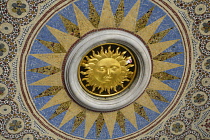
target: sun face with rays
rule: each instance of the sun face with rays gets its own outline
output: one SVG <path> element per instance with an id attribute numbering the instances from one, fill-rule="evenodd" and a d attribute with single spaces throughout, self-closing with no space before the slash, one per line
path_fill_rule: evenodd
<path id="1" fill-rule="evenodd" d="M 46 74 L 51 75 L 29 85 L 46 86 L 51 86 L 49 88 L 38 95 L 34 98 L 41 98 L 47 96 L 54 96 L 40 109 L 43 110 L 56 105 L 60 105 L 59 106 L 49 119 L 52 119 L 62 113 L 66 112 L 60 124 L 61 127 L 72 119 L 75 118 L 71 133 L 72 133 L 85 121 L 84 137 L 86 137 L 93 124 L 96 123 L 96 135 L 99 136 L 104 124 L 106 124 L 110 137 L 112 136 L 116 122 L 124 134 L 126 133 L 125 119 L 129 120 L 134 127 L 138 129 L 135 112 L 149 122 L 149 118 L 145 110 L 145 107 L 157 113 L 160 113 L 152 99 L 164 102 L 168 102 L 159 92 L 160 90 L 167 91 L 176 91 L 166 84 L 163 83 L 164 80 L 168 80 L 181 79 L 164 71 L 182 66 L 182 65 L 167 62 L 163 62 L 166 60 L 182 53 L 183 52 L 172 52 L 168 53 L 163 51 L 178 42 L 180 38 L 163 42 L 160 41 L 173 29 L 171 28 L 155 33 L 165 17 L 163 16 L 147 26 L 147 23 L 154 9 L 154 6 L 140 18 L 137 20 L 140 4 L 140 0 L 137 1 L 125 17 L 124 14 L 124 0 L 121 0 L 115 14 L 113 14 L 109 0 L 104 0 L 104 2 L 101 15 L 98 14 L 91 0 L 88 0 L 89 8 L 89 20 L 78 7 L 73 3 L 73 7 L 76 17 L 78 25 L 74 24 L 68 19 L 61 15 L 59 15 L 68 33 L 63 32 L 50 26 L 46 26 L 51 33 L 60 43 L 51 42 L 43 40 L 37 40 L 42 44 L 51 50 L 54 53 L 44 54 L 30 54 L 34 57 L 46 62 L 51 65 L 44 67 L 32 69 L 28 71 Z M 111 112 L 94 112 L 80 106 L 71 99 L 64 89 L 64 86 L 62 82 L 62 64 L 66 54 L 75 41 L 90 31 L 103 28 L 119 28 L 127 30 L 141 37 L 147 44 L 151 52 L 153 64 L 152 76 L 149 84 L 144 93 L 133 103 L 119 110 Z M 94 87 L 90 90 L 94 92 L 96 88 L 100 88 L 99 94 L 105 91 L 109 94 L 112 89 L 117 91 L 117 85 L 123 87 L 119 82 L 132 81 L 129 77 L 129 75 L 134 75 L 132 71 L 126 71 L 133 65 L 126 64 L 126 61 L 131 58 L 123 56 L 123 52 L 119 52 L 107 49 L 106 53 L 102 48 L 99 53 L 93 52 L 91 57 L 87 58 L 87 62 L 83 65 L 87 70 L 83 72 L 78 71 L 84 76 L 86 76 L 82 81 L 86 81 L 89 85 Z M 106 63 L 106 67 L 111 68 L 113 65 L 107 65 L 107 62 L 111 62 L 114 66 L 115 74 L 104 79 L 102 75 L 105 68 L 103 64 Z M 120 75 L 118 79 L 113 85 L 107 84 L 113 77 L 117 77 Z M 91 69 L 95 69 L 93 65 L 97 66 L 98 73 L 94 73 Z M 120 60 L 116 57 L 123 58 L 123 60 Z"/>
<path id="2" fill-rule="evenodd" d="M 91 51 L 91 55 L 85 55 L 85 56 L 82 60 L 81 67 L 80 65 L 79 74 L 80 82 L 87 91 L 92 94 L 98 96 L 106 97 L 115 95 L 121 92 L 133 81 L 135 74 L 136 71 L 134 67 L 135 66 L 132 61 L 133 56 L 132 58 L 129 51 L 124 51 L 122 52 L 118 50 L 121 48 L 125 48 L 124 46 L 117 44 L 113 44 L 109 43 L 107 44 L 101 45 L 95 48 L 96 49 L 102 48 L 98 51 L 93 50 Z M 104 49 L 105 45 L 107 47 L 109 47 Z M 125 56 L 126 53 L 129 56 Z M 134 62 L 135 64 L 135 60 L 133 60 Z M 88 87 L 90 88 L 92 89 L 88 89 Z M 86 82 L 87 84 L 84 83 Z"/>

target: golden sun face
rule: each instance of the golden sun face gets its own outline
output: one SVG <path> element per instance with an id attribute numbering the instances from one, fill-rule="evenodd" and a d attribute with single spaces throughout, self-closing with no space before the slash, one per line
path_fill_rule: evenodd
<path id="1" fill-rule="evenodd" d="M 80 82 L 84 89 L 88 92 L 94 95 L 99 96 L 112 96 L 117 94 L 121 92 L 127 88 L 132 82 L 135 76 L 136 66 L 135 61 L 130 51 L 125 49 L 125 47 L 121 45 L 117 44 L 114 44 L 109 43 L 96 47 L 90 52 L 86 55 L 83 58 L 80 64 L 80 68 L 78 73 Z"/>

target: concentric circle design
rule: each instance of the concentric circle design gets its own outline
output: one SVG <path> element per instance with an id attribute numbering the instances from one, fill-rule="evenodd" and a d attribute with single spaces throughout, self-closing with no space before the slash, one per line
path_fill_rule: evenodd
<path id="1" fill-rule="evenodd" d="M 210 43 L 209 41 L 206 45 L 206 48 L 209 52 L 210 48 Z"/>
<path id="2" fill-rule="evenodd" d="M 202 4 L 200 4 L 196 6 L 195 9 L 195 13 L 198 14 L 204 14 L 205 13 L 207 8 L 206 5 Z"/>
<path id="3" fill-rule="evenodd" d="M 1 32 L 5 34 L 9 34 L 12 33 L 14 28 L 12 24 L 10 23 L 5 22 L 5 23 L 0 24 L 0 28 Z"/>
<path id="4" fill-rule="evenodd" d="M 194 112 L 191 110 L 187 110 L 185 113 L 185 117 L 189 119 L 193 118 L 194 116 Z"/>
<path id="5" fill-rule="evenodd" d="M 177 103 L 183 90 L 183 86 L 179 86 L 186 78 L 183 71 L 188 72 L 185 66 L 186 53 L 190 50 L 183 45 L 188 43 L 182 37 L 178 19 L 174 19 L 175 22 L 160 8 L 150 1 L 131 0 L 129 4 L 123 0 L 111 1 L 107 0 L 101 1 L 91 1 L 79 0 L 74 2 L 59 3 L 58 9 L 54 11 L 47 11 L 43 19 L 39 21 L 30 32 L 31 38 L 28 42 L 23 50 L 23 54 L 21 62 L 23 62 L 21 76 L 23 82 L 21 86 L 30 110 L 38 120 L 42 124 L 56 135 L 63 138 L 104 139 L 127 137 L 127 135 L 139 131 L 145 132 L 150 128 L 155 126 Z M 128 84 L 122 85 L 118 90 L 119 83 L 108 87 L 103 86 L 104 90 L 100 91 L 100 74 L 93 75 L 98 82 L 90 83 L 90 77 L 88 77 L 90 65 L 98 65 L 104 61 L 109 69 L 113 63 L 115 69 L 119 67 L 119 62 L 125 63 L 127 70 L 124 75 L 120 71 L 118 76 L 130 77 L 120 81 L 125 82 L 128 78 Z M 121 61 L 116 61 L 117 57 L 110 57 L 118 54 Z M 114 95 L 108 96 L 100 96 L 103 94 L 108 95 L 109 93 Z M 103 60 L 98 64 L 93 61 Z M 104 66 L 99 65 L 101 69 L 104 70 Z M 93 87 L 89 89 L 88 84 Z M 102 55 L 104 59 L 99 59 Z M 133 64 L 135 69 L 131 69 Z M 112 79 L 109 83 L 114 83 Z M 94 86 L 99 89 L 94 90 Z M 108 79 L 113 78 L 109 75 Z"/>
<path id="6" fill-rule="evenodd" d="M 8 105 L 4 105 L 0 107 L 0 113 L 1 111 L 0 115 L 1 114 L 5 115 L 10 113 L 12 108 L 10 108 L 12 107 Z"/>
<path id="7" fill-rule="evenodd" d="M 104 31 L 99 31 L 95 33 L 90 34 L 77 44 L 75 46 L 71 51 L 68 57 L 67 62 L 65 62 L 65 75 L 64 73 L 66 87 L 68 90 L 72 98 L 74 98 L 77 102 L 83 106 L 92 110 L 99 111 L 110 111 L 118 109 L 123 107 L 131 103 L 135 100 L 142 94 L 146 87 L 150 79 L 151 71 L 151 60 L 150 55 L 145 46 L 140 39 L 131 34 L 124 31 L 114 30 L 102 30 Z M 138 69 L 138 75 L 134 82 L 128 90 L 126 85 L 123 93 L 117 95 L 119 96 L 99 95 L 95 97 L 87 95 L 83 89 L 85 84 L 83 82 L 81 86 L 81 81 L 80 77 L 76 74 L 81 63 L 81 61 L 84 61 L 83 57 L 92 50 L 93 47 L 96 46 L 100 47 L 102 42 L 106 44 L 113 43 L 119 43 L 127 46 L 134 52 L 138 62 L 141 68 Z M 104 50 L 104 55 L 106 55 L 105 52 L 109 53 L 115 50 L 111 50 L 109 52 L 108 48 Z M 121 74 L 111 81 L 109 81 L 111 86 L 114 84 L 113 80 L 120 76 Z M 132 73 L 136 73 L 137 64 L 133 64 L 136 65 Z M 126 55 L 131 55 L 135 62 L 134 56 L 132 56 L 130 52 Z M 130 61 L 128 56 L 124 62 Z M 129 69 L 125 69 L 124 73 L 128 71 L 129 73 Z M 96 60 L 93 56 L 89 58 Z M 124 51 L 119 53 L 122 54 L 126 50 L 121 50 Z M 121 56 L 122 58 L 118 58 L 119 60 L 126 56 Z M 85 87 L 85 91 L 90 91 Z M 89 92 L 93 95 L 96 95 L 92 92 Z M 130 79 L 134 79 L 133 75 Z M 98 74 L 98 77 L 102 75 Z M 99 98 L 101 97 L 107 97 L 105 98 Z M 96 71 L 93 72 L 96 74 Z M 128 84 L 128 86 L 132 83 Z M 113 98 L 106 98 L 111 97 Z M 91 66 L 86 66 L 89 67 Z"/>
<path id="8" fill-rule="evenodd" d="M 201 82 L 203 86 L 208 87 L 210 86 L 210 78 L 203 78 Z"/>

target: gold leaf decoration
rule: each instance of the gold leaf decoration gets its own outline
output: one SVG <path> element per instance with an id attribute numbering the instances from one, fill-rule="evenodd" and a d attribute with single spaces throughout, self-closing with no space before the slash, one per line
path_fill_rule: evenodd
<path id="1" fill-rule="evenodd" d="M 163 81 L 164 80 L 171 80 L 180 79 L 180 78 L 169 74 L 165 72 L 160 72 L 158 73 L 154 73 L 153 76 L 159 80 Z"/>
<path id="2" fill-rule="evenodd" d="M 118 123 L 121 129 L 121 131 L 125 134 L 126 134 L 125 125 L 125 118 L 123 114 L 119 111 L 118 110 L 117 115 L 116 122 Z"/>
<path id="3" fill-rule="evenodd" d="M 60 114 L 64 112 L 68 109 L 71 104 L 71 101 L 66 101 L 68 102 L 65 102 L 61 104 L 60 105 L 53 114 L 52 114 L 50 118 L 49 117 L 50 120 L 54 118 Z"/>
<path id="4" fill-rule="evenodd" d="M 149 121 L 149 117 L 147 115 L 145 110 L 143 106 L 135 102 L 134 105 L 134 109 L 136 113 L 148 121 Z"/>
<path id="5" fill-rule="evenodd" d="M 146 90 L 146 91 L 152 100 L 153 99 L 161 101 L 166 102 L 168 103 L 168 102 L 158 91 L 154 90 L 148 90 L 150 89 Z"/>
<path id="6" fill-rule="evenodd" d="M 96 136 L 99 137 L 102 130 L 103 126 L 105 123 L 104 117 L 103 117 L 102 113 L 100 113 L 96 121 Z"/>
<path id="7" fill-rule="evenodd" d="M 39 73 L 47 75 L 52 75 L 61 71 L 60 68 L 55 67 L 55 66 L 50 65 L 48 66 L 41 67 L 39 68 L 35 68 L 27 71 L 36 72 L 34 73 Z"/>
<path id="8" fill-rule="evenodd" d="M 114 18 L 115 18 L 116 26 L 117 27 L 118 27 L 124 18 L 124 0 L 121 0 L 119 4 L 116 12 Z"/>
<path id="9" fill-rule="evenodd" d="M 164 61 L 175 56 L 183 53 L 184 52 L 164 52 L 166 53 L 161 53 L 155 57 L 154 56 L 153 60 Z"/>
<path id="10" fill-rule="evenodd" d="M 76 37 L 80 38 L 80 34 L 79 27 L 75 24 L 71 22 L 71 21 L 64 17 L 65 16 L 60 15 L 60 17 L 65 27 L 69 34 L 70 34 Z"/>
<path id="11" fill-rule="evenodd" d="M 53 86 L 49 88 L 35 97 L 35 99 L 38 98 L 42 97 L 55 95 L 62 89 L 64 88 L 61 86 Z"/>
<path id="12" fill-rule="evenodd" d="M 89 6 L 89 19 L 91 23 L 92 23 L 95 28 L 99 28 L 98 27 L 100 21 L 100 17 L 93 4 L 91 0 L 88 0 Z"/>
<path id="13" fill-rule="evenodd" d="M 154 44 L 160 42 L 169 32 L 169 31 L 173 29 L 173 27 L 168 29 L 167 29 L 163 31 L 159 32 L 155 34 L 149 39 L 148 44 Z"/>
<path id="14" fill-rule="evenodd" d="M 86 111 L 85 110 L 81 112 L 76 116 L 72 130 L 73 133 L 80 125 L 81 125 L 84 120 L 85 120 L 86 116 L 85 113 L 86 115 Z"/>
<path id="15" fill-rule="evenodd" d="M 144 26 L 145 28 L 151 15 L 155 7 L 156 6 L 153 7 L 146 13 L 137 21 L 136 26 L 135 32 L 137 32 L 144 28 Z"/>
<path id="16" fill-rule="evenodd" d="M 37 40 L 49 49 L 53 52 L 56 53 L 66 53 L 66 51 L 64 47 L 59 43 L 56 43 L 42 40 L 38 39 Z"/>

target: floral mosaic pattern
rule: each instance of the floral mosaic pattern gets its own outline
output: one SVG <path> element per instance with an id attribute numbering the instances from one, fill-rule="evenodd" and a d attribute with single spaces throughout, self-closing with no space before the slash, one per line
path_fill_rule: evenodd
<path id="1" fill-rule="evenodd" d="M 18 14 L 19 15 L 20 15 L 25 12 L 26 12 L 26 8 L 25 10 L 26 7 L 27 6 L 20 1 L 16 1 L 18 2 L 12 4 L 12 8 L 13 6 L 12 11 Z"/>

